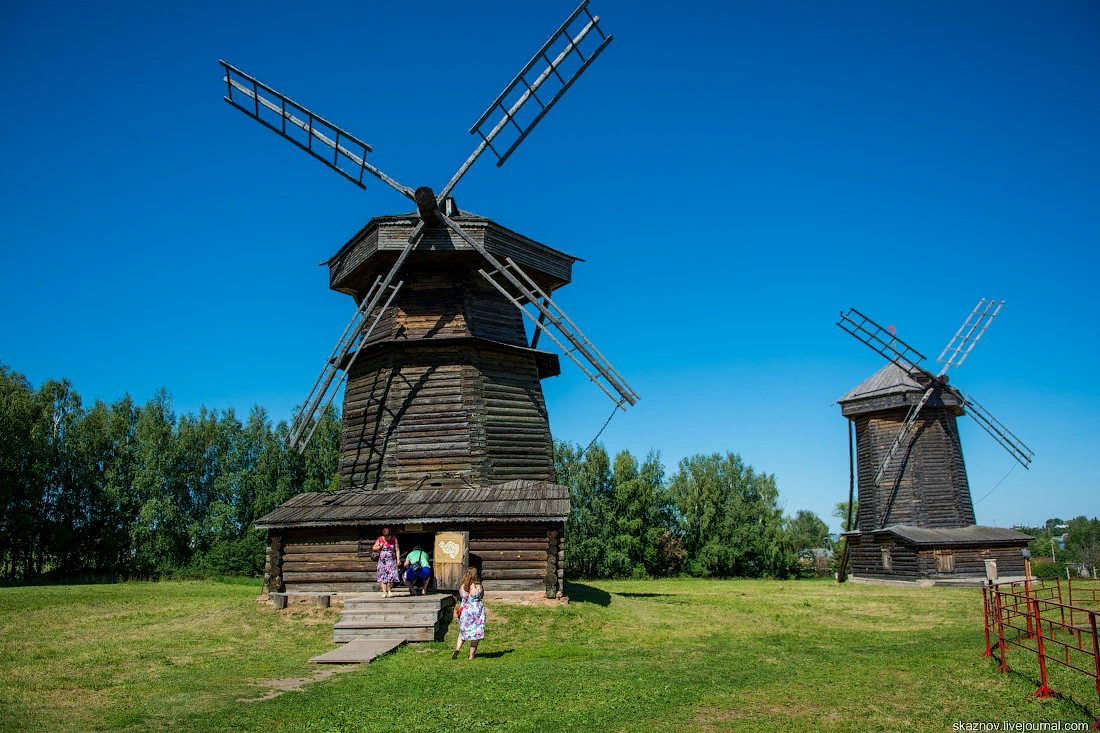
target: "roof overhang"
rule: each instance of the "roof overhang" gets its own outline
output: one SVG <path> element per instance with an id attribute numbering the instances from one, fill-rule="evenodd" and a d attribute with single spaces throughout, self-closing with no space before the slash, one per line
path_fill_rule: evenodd
<path id="1" fill-rule="evenodd" d="M 544 481 L 517 480 L 494 485 L 459 489 L 436 489 L 407 491 L 365 490 L 347 490 L 332 492 L 312 492 L 299 494 L 256 521 L 256 529 L 280 529 L 333 526 L 352 526 L 383 523 L 403 523 L 436 524 L 448 522 L 565 522 L 570 511 L 568 487 Z"/>
<path id="2" fill-rule="evenodd" d="M 1026 545 L 1033 537 L 1010 529 L 977 525 L 970 525 L 965 527 L 943 528 L 921 527 L 910 525 L 893 525 L 879 530 L 842 532 L 841 536 L 859 540 L 865 535 L 872 539 L 892 536 L 919 547 L 976 546 L 1009 545 Z"/>

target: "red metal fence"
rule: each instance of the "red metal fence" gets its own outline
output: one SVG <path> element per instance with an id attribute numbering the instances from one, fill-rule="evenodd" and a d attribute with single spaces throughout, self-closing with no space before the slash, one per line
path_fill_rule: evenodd
<path id="1" fill-rule="evenodd" d="M 985 650 L 983 657 L 995 658 L 999 663 L 998 672 L 1008 673 L 1009 647 L 1015 647 L 1030 655 L 1037 655 L 1041 683 L 1034 696 L 1045 698 L 1055 695 L 1049 684 L 1048 665 L 1058 665 L 1091 679 L 1092 684 L 1100 696 L 1100 641 L 1097 634 L 1098 620 L 1100 613 L 1100 580 L 1063 580 L 1057 578 L 998 583 L 983 587 L 985 638 Z M 1100 729 L 1100 718 L 1093 726 L 1094 731 Z"/>

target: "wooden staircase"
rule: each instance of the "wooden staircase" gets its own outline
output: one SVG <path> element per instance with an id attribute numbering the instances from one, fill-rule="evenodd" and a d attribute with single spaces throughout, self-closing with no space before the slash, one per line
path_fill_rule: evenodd
<path id="1" fill-rule="evenodd" d="M 334 626 L 333 639 L 334 643 L 343 643 L 361 639 L 403 639 L 407 641 L 431 641 L 443 637 L 455 602 L 454 597 L 446 593 L 435 593 L 425 596 L 410 596 L 406 589 L 395 590 L 391 598 L 383 598 L 380 593 L 365 594 L 359 597 L 346 598 L 340 619 Z"/>

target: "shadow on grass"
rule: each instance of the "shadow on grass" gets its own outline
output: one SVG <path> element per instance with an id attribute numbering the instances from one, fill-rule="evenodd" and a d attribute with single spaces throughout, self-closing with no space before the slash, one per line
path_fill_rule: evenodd
<path id="1" fill-rule="evenodd" d="M 626 598 L 642 598 L 665 597 L 670 597 L 674 594 L 660 593 L 647 593 L 623 592 L 614 594 Z"/>
<path id="2" fill-rule="evenodd" d="M 590 603 L 606 607 L 610 605 L 611 601 L 611 596 L 608 592 L 598 588 L 578 583 L 568 582 L 566 585 L 565 594 L 569 599 L 570 603 Z"/>
<path id="3" fill-rule="evenodd" d="M 507 649 L 503 650 L 490 652 L 479 652 L 476 654 L 476 658 L 499 658 L 516 650 L 514 649 Z"/>

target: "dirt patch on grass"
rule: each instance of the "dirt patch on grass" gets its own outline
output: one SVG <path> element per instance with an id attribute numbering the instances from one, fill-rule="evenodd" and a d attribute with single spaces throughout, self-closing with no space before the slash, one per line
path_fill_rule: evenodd
<path id="1" fill-rule="evenodd" d="M 265 692 L 260 696 L 252 698 L 239 698 L 237 702 L 252 703 L 273 699 L 287 692 L 300 691 L 308 684 L 320 681 L 336 674 L 359 669 L 361 665 L 355 664 L 328 666 L 319 670 L 311 676 L 306 678 L 292 678 L 261 681 L 254 684 L 266 688 Z"/>
<path id="2" fill-rule="evenodd" d="M 701 730 L 709 733 L 718 730 L 722 724 L 731 721 L 743 719 L 745 717 L 745 713 L 739 710 L 725 710 L 714 708 L 705 708 L 698 712 L 693 722 L 698 725 Z"/>

